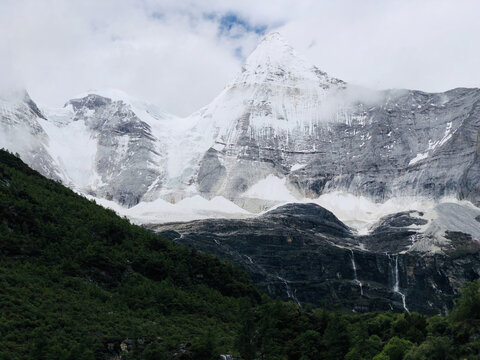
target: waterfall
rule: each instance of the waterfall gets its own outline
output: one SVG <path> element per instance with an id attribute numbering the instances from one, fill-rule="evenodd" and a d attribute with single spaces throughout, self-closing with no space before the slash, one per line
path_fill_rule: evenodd
<path id="1" fill-rule="evenodd" d="M 359 285 L 361 296 L 363 296 L 363 286 L 361 282 L 361 281 L 358 280 L 356 264 L 355 263 L 354 253 L 353 250 L 350 250 L 351 254 L 351 258 L 352 266 L 354 274 L 354 282 Z"/>
<path id="2" fill-rule="evenodd" d="M 392 276 L 394 281 L 393 288 L 392 287 L 393 292 L 401 296 L 402 302 L 403 307 L 406 312 L 410 312 L 409 311 L 406 305 L 406 298 L 405 294 L 400 291 L 399 282 L 398 261 L 398 253 L 395 258 L 395 265 L 392 269 Z M 391 257 L 388 253 L 388 257 L 391 261 Z M 390 261 L 389 262 L 390 265 Z"/>
<path id="3" fill-rule="evenodd" d="M 277 278 L 283 282 L 285 286 L 287 295 L 287 297 L 293 300 L 297 305 L 301 305 L 295 295 L 296 291 L 292 292 L 288 281 L 284 278 L 277 275 Z"/>
<path id="4" fill-rule="evenodd" d="M 398 254 L 395 258 L 395 264 L 394 273 L 395 279 L 393 291 L 398 293 L 399 291 L 399 283 L 398 266 Z"/>

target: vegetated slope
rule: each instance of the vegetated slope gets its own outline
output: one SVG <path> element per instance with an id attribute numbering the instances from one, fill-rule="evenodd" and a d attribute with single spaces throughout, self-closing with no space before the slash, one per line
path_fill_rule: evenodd
<path id="1" fill-rule="evenodd" d="M 480 282 L 472 283 L 467 287 L 451 315 L 428 317 L 418 314 L 369 313 L 361 315 L 300 308 L 292 302 L 274 301 L 260 295 L 243 273 L 213 258 L 173 244 L 146 230 L 135 226 L 57 183 L 45 179 L 14 156 L 2 150 L 0 158 L 0 359 L 219 359 L 218 353 L 233 353 L 236 359 L 406 359 L 476 359 L 480 354 Z"/>
<path id="2" fill-rule="evenodd" d="M 178 246 L 142 228 L 132 225 L 126 220 L 82 197 L 58 183 L 48 180 L 29 168 L 18 158 L 2 150 L 0 156 L 0 358 L 19 359 L 103 358 L 109 354 L 115 355 L 124 339 L 136 339 L 132 344 L 123 342 L 130 347 L 140 347 L 143 352 L 175 350 L 181 343 L 192 342 L 208 333 L 217 340 L 218 349 L 227 351 L 231 348 L 241 315 L 239 311 L 242 303 L 257 303 L 260 299 L 259 294 L 246 275 L 212 257 Z"/>

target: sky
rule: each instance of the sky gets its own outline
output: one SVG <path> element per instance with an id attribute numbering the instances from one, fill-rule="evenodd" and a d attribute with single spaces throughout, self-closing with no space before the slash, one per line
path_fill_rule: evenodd
<path id="1" fill-rule="evenodd" d="M 26 88 L 34 100 L 44 106 L 57 107 L 79 94 L 92 89 L 114 88 L 157 105 L 167 112 L 185 116 L 208 104 L 236 74 L 247 56 L 267 32 L 277 31 L 306 59 L 331 75 L 348 82 L 376 89 L 393 88 L 408 88 L 434 92 L 459 87 L 480 87 L 480 20 L 480 1 L 472 0 L 328 0 L 157 0 L 0 0 L 0 94 L 18 88 Z"/>

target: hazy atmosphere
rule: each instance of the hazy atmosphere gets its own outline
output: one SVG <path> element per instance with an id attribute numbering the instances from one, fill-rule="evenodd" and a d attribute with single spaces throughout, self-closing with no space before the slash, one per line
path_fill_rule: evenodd
<path id="1" fill-rule="evenodd" d="M 0 4 L 0 45 L 3 50 L 0 65 L 3 91 L 18 87 L 27 88 L 33 98 L 41 105 L 60 106 L 68 99 L 89 89 L 115 88 L 158 105 L 165 111 L 179 115 L 187 115 L 209 102 L 239 70 L 241 64 L 263 36 L 268 32 L 277 31 L 303 56 L 331 75 L 349 82 L 373 88 L 408 88 L 429 91 L 444 91 L 451 88 L 480 86 L 478 63 L 480 57 L 479 24 L 480 1 L 274 1 L 144 1 L 134 0 L 106 1 L 2 0 Z"/>
<path id="2" fill-rule="evenodd" d="M 425 360 L 480 359 L 480 0 L 0 0 L 0 307 L 0 359 L 19 360 L 57 359 L 94 360 Z"/>

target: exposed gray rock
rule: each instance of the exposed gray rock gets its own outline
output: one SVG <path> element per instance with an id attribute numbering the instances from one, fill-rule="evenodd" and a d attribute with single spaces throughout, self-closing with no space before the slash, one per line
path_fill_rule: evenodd
<path id="1" fill-rule="evenodd" d="M 413 224 L 423 225 L 423 221 L 414 213 L 401 213 L 383 218 L 369 236 L 358 236 L 330 212 L 315 204 L 290 204 L 276 209 L 256 218 L 241 220 L 205 220 L 183 223 L 152 225 L 151 228 L 180 244 L 188 245 L 233 261 L 248 271 L 255 282 L 272 296 L 304 304 L 309 303 L 320 306 L 347 308 L 361 312 L 378 310 L 417 311 L 430 314 L 447 312 L 452 305 L 452 299 L 465 282 L 480 278 L 480 243 L 467 234 L 456 232 L 447 232 L 448 244 L 441 253 L 427 253 L 410 250 L 413 236 L 425 236 L 408 227 Z"/>
<path id="2" fill-rule="evenodd" d="M 26 91 L 13 92 L 9 98 L 0 98 L 0 147 L 19 154 L 24 162 L 44 175 L 54 180 L 61 181 L 65 181 L 65 177 L 55 160 L 53 159 L 48 150 L 50 140 L 39 122 L 41 119 L 45 120 L 45 117 L 30 97 Z"/>
<path id="3" fill-rule="evenodd" d="M 233 199 L 241 194 L 249 183 L 244 180 L 246 172 L 253 172 L 251 179 L 264 177 L 261 162 L 271 168 L 270 172 L 288 177 L 289 183 L 305 196 L 314 197 L 333 190 L 342 190 L 359 195 L 364 195 L 377 201 L 383 201 L 396 196 L 421 196 L 438 199 L 449 195 L 478 203 L 480 176 L 478 132 L 480 128 L 480 89 L 456 89 L 440 94 L 429 94 L 417 91 L 393 91 L 377 92 L 375 101 L 348 103 L 350 96 L 345 89 L 346 99 L 335 119 L 326 118 L 305 126 L 287 129 L 268 127 L 268 131 L 256 128 L 247 120 L 252 116 L 248 107 L 239 121 L 232 119 L 239 134 L 224 146 L 217 157 L 227 170 L 223 175 L 224 188 L 221 194 Z M 307 164 L 297 171 L 289 170 L 296 164 Z M 208 164 L 202 162 L 200 169 Z"/>
<path id="4" fill-rule="evenodd" d="M 115 101 L 99 95 L 90 94 L 80 99 L 70 100 L 65 106 L 72 105 L 74 112 L 73 121 L 84 121 L 97 141 L 97 149 L 95 161 L 95 169 L 101 179 L 102 185 L 89 190 L 92 195 L 113 200 L 127 207 L 135 206 L 155 181 L 159 187 L 165 172 L 160 168 L 160 156 L 157 146 L 157 140 L 152 134 L 150 126 L 139 118 L 128 105 L 122 101 Z"/>
<path id="5" fill-rule="evenodd" d="M 301 58 L 275 33 L 266 37 L 248 59 L 238 75 L 213 102 L 185 119 L 166 116 L 149 105 L 121 97 L 90 94 L 67 102 L 64 117 L 48 116 L 25 93 L 0 101 L 0 146 L 19 153 L 24 161 L 47 177 L 62 181 L 80 191 L 130 207 L 143 200 L 163 199 L 174 202 L 198 193 L 209 199 L 221 194 L 249 211 L 261 212 L 279 204 L 279 199 L 245 195 L 251 187 L 271 175 L 283 179 L 290 194 L 298 198 L 311 197 L 338 190 L 382 202 L 395 197 L 427 198 L 436 201 L 446 197 L 469 200 L 478 207 L 480 203 L 480 89 L 457 88 L 443 93 L 428 93 L 410 90 L 373 91 L 356 87 L 329 76 Z M 360 311 L 382 309 L 415 310 L 429 313 L 446 312 L 454 295 L 465 281 L 476 279 L 480 273 L 478 245 L 480 239 L 479 208 L 452 202 L 436 204 L 434 220 L 414 211 L 391 214 L 381 219 L 366 236 L 359 236 L 329 212 L 315 205 L 290 205 L 247 220 L 205 220 L 181 224 L 151 225 L 177 241 L 233 260 L 249 271 L 255 281 L 272 295 L 287 298 L 300 303 L 346 307 Z M 90 172 L 79 184 L 54 152 L 53 136 L 64 134 L 73 143 L 79 134 L 71 124 L 83 124 L 87 133 L 77 146 L 93 154 Z"/>
<path id="6" fill-rule="evenodd" d="M 221 180 L 226 174 L 226 169 L 221 163 L 218 158 L 217 151 L 212 148 L 210 148 L 205 154 L 202 160 L 202 166 L 199 171 L 197 178 L 198 178 L 198 187 L 200 192 L 205 193 L 217 193 L 221 184 Z"/>
<path id="7" fill-rule="evenodd" d="M 266 37 L 248 59 L 237 78 L 210 104 L 197 114 L 199 127 L 205 127 L 215 152 L 208 152 L 201 160 L 197 178 L 200 192 L 206 197 L 222 195 L 242 205 L 242 193 L 255 183 L 270 174 L 288 178 L 289 185 L 302 196 L 315 197 L 326 192 L 341 190 L 381 201 L 397 196 L 421 196 L 435 199 L 450 196 L 478 203 L 480 194 L 480 90 L 460 88 L 441 93 L 430 93 L 408 90 L 373 91 L 351 86 L 320 71 L 300 58 L 276 33 Z M 221 171 L 211 175 L 212 160 Z M 305 166 L 293 170 L 298 163 Z"/>
<path id="8" fill-rule="evenodd" d="M 480 90 L 460 88 L 441 93 L 401 90 L 374 91 L 353 86 L 329 76 L 297 55 L 293 49 L 275 33 L 267 36 L 249 57 L 237 76 L 212 103 L 185 119 L 166 121 L 151 106 L 113 96 L 90 94 L 66 103 L 72 112 L 68 121 L 85 123 L 96 142 L 94 173 L 89 184 L 76 184 L 48 154 L 48 138 L 36 119 L 54 121 L 42 113 L 30 98 L 26 98 L 13 116 L 7 111 L 3 111 L 2 123 L 20 133 L 35 137 L 35 150 L 24 151 L 27 163 L 51 178 L 70 179 L 71 186 L 95 196 L 110 199 L 130 208 L 142 200 L 154 200 L 160 197 L 168 201 L 176 202 L 187 196 L 200 194 L 208 199 L 220 195 L 251 211 L 258 212 L 278 203 L 273 199 L 250 198 L 243 195 L 255 184 L 270 175 L 287 179 L 286 186 L 296 198 L 313 197 L 339 190 L 382 202 L 401 195 L 437 199 L 450 196 L 478 204 L 480 199 Z M 22 144 L 31 147 L 29 138 Z"/>

